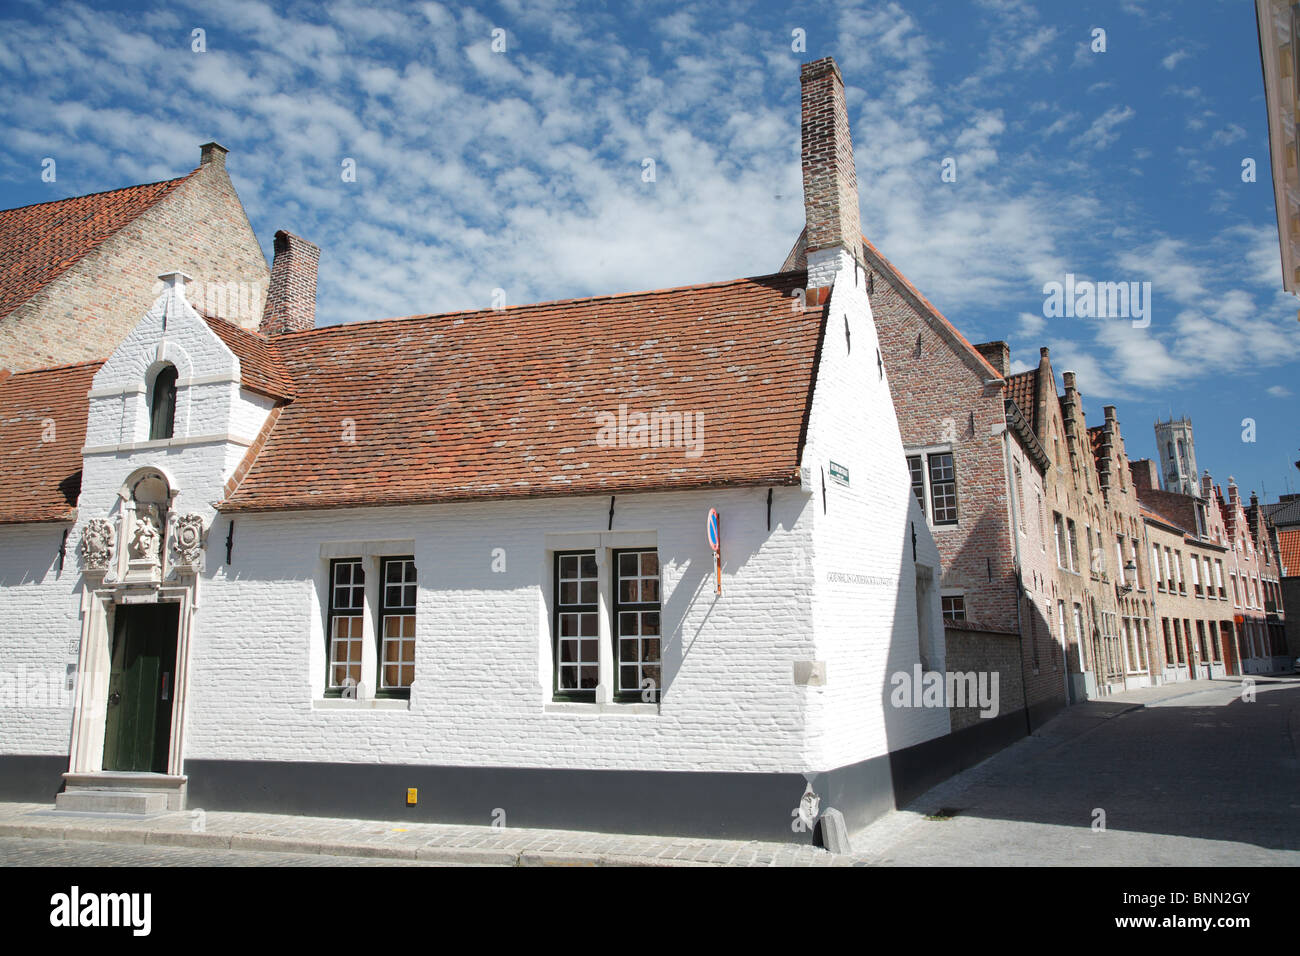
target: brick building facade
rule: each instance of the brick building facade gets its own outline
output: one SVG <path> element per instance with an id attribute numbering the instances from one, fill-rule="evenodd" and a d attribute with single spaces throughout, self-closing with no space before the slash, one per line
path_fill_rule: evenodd
<path id="1" fill-rule="evenodd" d="M 1244 508 L 1235 482 L 1230 477 L 1226 494 L 1213 483 L 1208 471 L 1201 473 L 1199 496 L 1159 489 L 1155 463 L 1146 459 L 1131 463 L 1134 482 L 1143 505 L 1152 564 L 1160 563 L 1156 577 L 1155 616 L 1165 682 L 1222 674 L 1235 675 L 1268 672 L 1286 667 L 1285 617 L 1281 591 L 1282 569 L 1277 543 L 1266 527 L 1263 511 L 1254 495 L 1250 505 Z"/>
<path id="2" fill-rule="evenodd" d="M 204 144 L 199 167 L 180 179 L 0 211 L 0 369 L 23 370 L 104 358 L 127 335 L 161 290 L 157 275 L 177 269 L 191 276 L 190 294 L 205 313 L 222 316 L 247 328 L 256 328 L 262 316 L 270 270 L 225 167 L 226 150 L 216 143 Z"/>

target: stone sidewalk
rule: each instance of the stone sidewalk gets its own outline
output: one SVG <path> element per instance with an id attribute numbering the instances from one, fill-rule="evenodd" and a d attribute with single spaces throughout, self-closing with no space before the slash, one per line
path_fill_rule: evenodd
<path id="1" fill-rule="evenodd" d="M 787 866 L 858 866 L 880 861 L 876 848 L 900 829 L 939 807 L 956 792 L 999 772 L 1010 761 L 1046 754 L 1092 732 L 1119 714 L 1240 683 L 1238 679 L 1192 681 L 1136 690 L 1070 707 L 1043 727 L 983 763 L 943 783 L 902 810 L 895 811 L 852 836 L 854 854 L 836 855 L 815 847 L 786 844 L 532 829 L 483 827 L 209 811 L 166 812 L 147 816 L 56 812 L 47 804 L 0 803 L 0 837 L 240 850 L 253 850 L 484 865 Z"/>
<path id="2" fill-rule="evenodd" d="M 514 828 L 502 828 L 306 817 L 255 813 L 180 811 L 145 816 L 56 812 L 47 804 L 0 803 L 0 837 L 284 852 L 501 866 L 846 866 L 861 862 L 852 856 L 836 855 L 815 847 L 770 843 Z"/>

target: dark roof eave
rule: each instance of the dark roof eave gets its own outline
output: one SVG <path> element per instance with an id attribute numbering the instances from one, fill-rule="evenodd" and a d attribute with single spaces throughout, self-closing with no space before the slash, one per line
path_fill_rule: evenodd
<path id="1" fill-rule="evenodd" d="M 1048 470 L 1050 461 L 1040 441 L 1017 404 L 1011 398 L 1005 398 L 1004 405 L 1007 423 L 1014 431 L 1039 469 L 1045 474 Z"/>
<path id="2" fill-rule="evenodd" d="M 7 526 L 46 524 L 75 523 L 77 519 L 77 511 L 75 507 L 59 515 L 26 516 L 0 515 L 0 527 Z"/>
<path id="3" fill-rule="evenodd" d="M 327 502 L 302 501 L 264 505 L 253 502 L 246 503 L 224 500 L 217 505 L 218 513 L 229 514 L 269 513 L 371 508 L 409 507 L 472 502 L 538 499 L 549 499 L 559 497 L 595 497 L 607 495 L 675 492 L 774 486 L 786 487 L 800 485 L 799 469 L 795 468 L 789 474 L 730 480 L 713 480 L 667 484 L 660 482 L 578 490 L 563 487 L 543 490 L 531 489 L 525 491 L 492 493 L 465 493 L 435 496 L 422 496 L 403 499 L 378 499 L 373 496 L 356 497 Z"/>

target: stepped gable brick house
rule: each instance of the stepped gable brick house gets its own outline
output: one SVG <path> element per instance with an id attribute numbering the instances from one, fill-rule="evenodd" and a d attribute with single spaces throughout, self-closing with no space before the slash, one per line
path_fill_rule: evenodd
<path id="1" fill-rule="evenodd" d="M 1062 602 L 1070 619 L 1066 634 L 1066 669 L 1075 676 L 1072 689 L 1076 698 L 1105 693 L 1109 682 L 1097 677 L 1097 663 L 1106 661 L 1118 639 L 1112 611 L 1104 590 L 1093 585 L 1099 583 L 1097 567 L 1093 562 L 1095 543 L 1093 528 L 1100 524 L 1100 510 L 1091 493 L 1096 487 L 1094 460 L 1072 371 L 1062 373 L 1063 393 L 1058 394 L 1048 349 L 1042 348 L 1038 367 L 1013 378 L 1012 397 L 1026 394 L 1024 399 L 1033 409 L 1030 420 L 1049 457 L 1044 523 L 1051 530 L 1047 549 L 1053 564 L 1051 580 L 1044 588 L 1043 599 L 1051 612 Z M 1052 632 L 1060 635 L 1059 621 Z M 1096 679 L 1088 683 L 1089 673 Z"/>
<path id="2" fill-rule="evenodd" d="M 170 269 L 181 269 L 198 280 L 191 293 L 206 310 L 255 329 L 261 316 L 268 275 L 267 264 L 225 167 L 226 149 L 214 142 L 202 146 L 200 166 L 181 178 L 0 211 L 0 369 L 23 370 L 104 358 L 124 338 L 158 294 L 157 275 Z"/>
<path id="3" fill-rule="evenodd" d="M 1282 494 L 1278 502 L 1263 506 L 1267 525 L 1271 530 L 1278 552 L 1281 568 L 1280 588 L 1284 606 L 1300 607 L 1300 494 Z M 1283 620 L 1287 654 L 1292 660 L 1300 656 L 1300 614 L 1293 614 Z"/>
<path id="4" fill-rule="evenodd" d="M 1109 585 L 1115 602 L 1120 640 L 1119 657 L 1102 662 L 1102 650 L 1115 651 L 1114 642 L 1095 649 L 1094 660 L 1100 661 L 1095 671 L 1112 675 L 1111 686 L 1134 687 L 1151 686 L 1159 682 L 1160 659 L 1153 629 L 1154 596 L 1150 584 L 1152 578 L 1149 547 L 1141 502 L 1131 476 L 1129 462 L 1116 406 L 1108 405 L 1103 407 L 1104 423 L 1088 429 L 1100 496 L 1104 541 L 1099 530 L 1093 554 L 1097 574 L 1104 586 Z M 1112 676 L 1118 671 L 1123 678 L 1117 683 Z"/>
<path id="5" fill-rule="evenodd" d="M 1230 478 L 1226 497 L 1206 471 L 1201 475 L 1199 496 L 1159 488 L 1156 464 L 1147 458 L 1131 463 L 1135 486 L 1143 504 L 1152 564 L 1157 564 L 1155 613 L 1159 624 L 1157 643 L 1164 655 L 1164 680 L 1173 681 L 1209 676 L 1261 673 L 1287 668 L 1281 589 L 1281 560 L 1256 498 L 1248 509 L 1242 507 L 1235 482 Z"/>
<path id="6" fill-rule="evenodd" d="M 1282 582 L 1286 574 L 1286 566 L 1282 560 L 1276 529 L 1268 519 L 1268 510 L 1260 502 L 1257 494 L 1251 491 L 1249 506 L 1245 507 L 1245 523 L 1250 532 L 1257 572 L 1259 578 L 1264 619 L 1257 627 L 1258 646 L 1265 665 L 1272 670 L 1291 670 L 1293 663 L 1288 651 Z M 1230 487 L 1236 483 L 1230 478 Z"/>
<path id="7" fill-rule="evenodd" d="M 4 382 L 17 411 L 0 422 L 0 475 L 27 468 L 28 498 L 0 504 L 0 637 L 30 686 L 79 674 L 72 691 L 19 707 L 0 727 L 0 786 L 10 798 L 53 799 L 62 807 L 166 805 L 489 823 L 503 811 L 511 824 L 814 840 L 816 816 L 837 809 L 854 828 L 967 762 L 981 741 L 952 727 L 943 696 L 900 699 L 897 677 L 946 668 L 937 547 L 910 485 L 863 268 L 843 81 L 830 59 L 803 67 L 803 154 L 808 235 L 818 237 L 805 270 L 661 291 L 311 329 L 313 247 L 279 235 L 268 306 L 257 332 L 199 314 L 178 274 L 101 366 L 22 372 Z M 55 395 L 67 395 L 66 430 L 42 444 L 39 424 Z M 720 571 L 705 533 L 710 508 L 720 513 Z M 79 493 L 66 479 L 80 466 Z"/>

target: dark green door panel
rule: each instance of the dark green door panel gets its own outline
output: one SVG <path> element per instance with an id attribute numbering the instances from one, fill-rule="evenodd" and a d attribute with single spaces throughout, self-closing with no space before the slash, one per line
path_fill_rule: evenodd
<path id="1" fill-rule="evenodd" d="M 104 770 L 166 772 L 169 746 L 175 679 L 175 658 L 179 605 L 174 603 L 122 605 L 116 606 L 108 696 L 103 766 Z"/>

